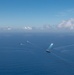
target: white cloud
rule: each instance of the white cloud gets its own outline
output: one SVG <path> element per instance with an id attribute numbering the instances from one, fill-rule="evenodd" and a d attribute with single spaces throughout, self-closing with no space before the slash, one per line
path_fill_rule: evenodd
<path id="1" fill-rule="evenodd" d="M 12 27 L 4 26 L 5 27 L 0 27 L 0 29 L 5 31 L 9 31 L 13 29 Z"/>
<path id="2" fill-rule="evenodd" d="M 65 22 L 65 20 L 61 22 L 61 23 L 57 25 L 57 27 L 63 29 L 61 28 L 73 30 L 74 28 L 74 19 L 71 18 L 70 20 L 66 20 Z"/>
<path id="3" fill-rule="evenodd" d="M 32 30 L 32 27 L 28 26 L 23 27 L 24 30 Z"/>
<path id="4" fill-rule="evenodd" d="M 74 31 L 74 19 L 72 18 L 68 20 L 63 20 L 62 22 L 57 25 L 54 25 L 46 24 L 42 26 L 36 26 L 38 27 L 33 26 L 35 27 L 27 26 L 25 26 L 21 27 L 23 26 L 19 27 L 15 27 L 17 28 L 9 26 L 0 27 L 0 31 L 5 31 L 9 32 L 14 31 L 12 32 L 21 31 L 25 32 L 23 31 L 34 32 L 41 32 L 39 31 L 44 32 L 50 32 L 54 31 L 52 32 L 59 31 L 64 31 L 65 30 Z"/>
<path id="5" fill-rule="evenodd" d="M 52 27 L 49 25 L 44 25 L 43 28 L 46 29 L 50 29 Z"/>
<path id="6" fill-rule="evenodd" d="M 51 29 L 51 25 L 47 24 L 48 25 L 43 25 L 43 26 L 39 28 L 42 30 L 50 30 Z"/>

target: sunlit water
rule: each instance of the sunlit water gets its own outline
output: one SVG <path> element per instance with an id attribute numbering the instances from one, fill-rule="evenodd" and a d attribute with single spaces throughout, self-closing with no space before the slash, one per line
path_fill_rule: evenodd
<path id="1" fill-rule="evenodd" d="M 62 34 L 57 33 L 59 34 L 53 33 L 54 34 L 48 33 L 35 33 L 37 34 L 33 33 L 10 33 L 12 34 L 8 33 L 2 33 L 4 34 L 0 34 L 0 75 L 74 75 L 74 46 L 69 46 L 69 48 L 67 45 L 71 45 L 74 44 L 74 34 L 66 34 L 60 33 Z M 54 43 L 53 48 L 52 47 L 51 53 L 46 53 L 46 50 L 50 44 L 50 43 Z M 63 46 L 67 46 L 67 47 L 61 47 Z M 59 47 L 61 48 L 58 48 Z"/>

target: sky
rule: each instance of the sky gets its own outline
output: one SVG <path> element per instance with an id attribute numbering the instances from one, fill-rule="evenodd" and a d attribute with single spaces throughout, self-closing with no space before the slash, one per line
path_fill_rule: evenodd
<path id="1" fill-rule="evenodd" d="M 57 25 L 63 21 L 63 20 L 67 20 L 72 19 L 74 18 L 74 0 L 0 0 L 0 26 L 12 26 L 16 27 L 27 26 L 32 26 L 36 27 L 46 25 Z"/>

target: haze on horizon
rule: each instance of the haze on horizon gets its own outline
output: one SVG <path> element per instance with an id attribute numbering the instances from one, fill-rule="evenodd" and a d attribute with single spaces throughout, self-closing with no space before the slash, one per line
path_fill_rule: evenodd
<path id="1" fill-rule="evenodd" d="M 62 29 L 65 30 L 72 30 L 73 32 L 74 28 L 74 0 L 0 0 L 0 30 L 23 30 L 21 29 L 26 30 L 46 30 L 44 31 L 48 30 L 47 31 L 51 30 L 52 31 L 56 30 L 56 31 L 61 29 L 62 31 Z"/>

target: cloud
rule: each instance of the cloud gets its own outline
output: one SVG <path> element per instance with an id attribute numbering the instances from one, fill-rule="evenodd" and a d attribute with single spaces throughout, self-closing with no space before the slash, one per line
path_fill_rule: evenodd
<path id="1" fill-rule="evenodd" d="M 52 25 L 46 24 L 41 26 L 36 26 L 30 27 L 32 26 L 26 26 L 22 27 L 23 30 L 28 31 L 41 32 L 51 31 L 52 27 Z"/>
<path id="2" fill-rule="evenodd" d="M 44 25 L 38 29 L 42 30 L 51 30 L 51 25 L 47 24 L 45 25 Z"/>
<path id="3" fill-rule="evenodd" d="M 28 26 L 23 27 L 24 30 L 32 30 L 32 27 Z"/>
<path id="4" fill-rule="evenodd" d="M 61 23 L 57 25 L 58 28 L 63 29 L 68 29 L 73 30 L 74 28 L 74 19 L 70 18 L 72 19 L 62 21 Z"/>
<path id="5" fill-rule="evenodd" d="M 49 25 L 44 25 L 43 28 L 46 29 L 50 29 L 52 27 Z"/>
<path id="6" fill-rule="evenodd" d="M 11 30 L 13 28 L 9 27 L 8 26 L 7 30 Z"/>
<path id="7" fill-rule="evenodd" d="M 62 22 L 57 25 L 53 25 L 47 24 L 40 26 L 32 26 L 34 27 L 30 26 L 25 26 L 21 27 L 23 26 L 19 27 L 14 27 L 8 26 L 0 27 L 0 31 L 4 31 L 7 32 L 5 31 L 10 32 L 19 32 L 17 31 L 21 32 L 19 31 L 26 32 L 50 32 L 63 31 L 68 31 L 66 30 L 70 31 L 74 31 L 74 19 L 72 18 L 68 20 L 63 20 Z"/>
<path id="8" fill-rule="evenodd" d="M 7 31 L 9 31 L 13 29 L 12 27 L 4 26 L 5 27 L 0 27 L 0 30 Z"/>

